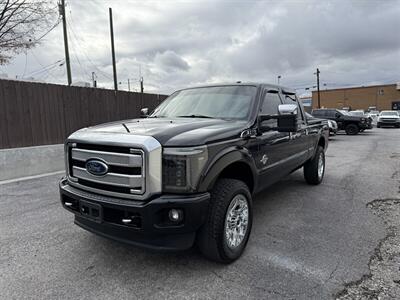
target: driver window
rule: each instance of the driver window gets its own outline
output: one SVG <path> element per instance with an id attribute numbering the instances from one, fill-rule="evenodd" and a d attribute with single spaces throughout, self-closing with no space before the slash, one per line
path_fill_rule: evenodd
<path id="1" fill-rule="evenodd" d="M 281 100 L 278 93 L 273 93 L 269 92 L 265 94 L 262 106 L 260 109 L 260 114 L 263 115 L 274 115 L 278 114 L 278 106 L 283 103 L 281 103 Z M 271 127 L 277 127 L 277 121 L 276 119 L 273 119 L 269 120 L 263 121 L 263 125 L 265 125 Z"/>

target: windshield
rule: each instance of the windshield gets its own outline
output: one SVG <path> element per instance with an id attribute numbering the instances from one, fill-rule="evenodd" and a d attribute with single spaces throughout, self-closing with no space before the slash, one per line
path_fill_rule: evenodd
<path id="1" fill-rule="evenodd" d="M 218 87 L 210 87 L 189 89 L 180 91 L 175 93 L 158 106 L 150 117 L 193 117 L 231 119 L 246 119 L 249 115 L 251 106 L 255 97 L 257 90 L 256 86 L 220 86 Z"/>
<path id="2" fill-rule="evenodd" d="M 384 111 L 382 112 L 381 112 L 380 116 L 397 116 L 399 115 L 398 112 L 394 111 Z"/>
<path id="3" fill-rule="evenodd" d="M 349 112 L 344 110 L 340 110 L 338 111 L 344 115 L 349 116 L 351 116 Z"/>

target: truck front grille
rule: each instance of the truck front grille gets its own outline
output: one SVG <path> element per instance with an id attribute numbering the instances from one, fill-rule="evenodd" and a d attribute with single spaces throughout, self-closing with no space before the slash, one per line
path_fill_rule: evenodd
<path id="1" fill-rule="evenodd" d="M 146 192 L 145 169 L 145 152 L 141 149 L 125 147 L 106 146 L 87 144 L 81 144 L 71 144 L 68 148 L 68 173 L 70 181 L 78 187 L 98 193 L 125 198 L 135 198 L 134 195 L 142 195 Z M 108 166 L 108 170 L 106 174 L 100 176 L 94 175 L 87 170 L 86 163 L 90 160 L 97 160 L 103 162 Z"/>

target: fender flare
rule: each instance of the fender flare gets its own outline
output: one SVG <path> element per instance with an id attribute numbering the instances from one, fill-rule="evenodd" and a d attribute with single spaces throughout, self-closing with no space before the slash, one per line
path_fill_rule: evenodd
<path id="1" fill-rule="evenodd" d="M 225 168 L 234 163 L 241 162 L 246 164 L 250 169 L 252 174 L 254 185 L 256 184 L 257 173 L 254 161 L 247 149 L 239 147 L 234 147 L 227 148 L 222 151 L 215 157 L 213 159 L 203 172 L 199 184 L 199 191 L 201 192 L 208 191 L 212 188 L 219 176 Z"/>

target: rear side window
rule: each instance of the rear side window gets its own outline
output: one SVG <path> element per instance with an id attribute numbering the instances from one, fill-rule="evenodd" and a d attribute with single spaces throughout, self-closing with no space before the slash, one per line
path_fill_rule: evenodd
<path id="1" fill-rule="evenodd" d="M 326 112 L 326 116 L 331 118 L 335 118 L 336 116 L 336 111 L 334 110 L 327 110 Z"/>
<path id="2" fill-rule="evenodd" d="M 313 116 L 324 117 L 325 117 L 325 111 L 323 110 L 314 110 L 312 113 Z"/>

